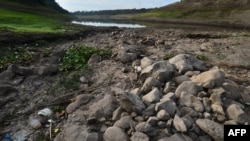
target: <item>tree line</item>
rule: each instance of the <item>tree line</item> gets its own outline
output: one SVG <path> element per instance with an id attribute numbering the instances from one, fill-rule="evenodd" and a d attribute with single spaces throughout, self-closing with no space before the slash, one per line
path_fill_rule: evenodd
<path id="1" fill-rule="evenodd" d="M 137 14 L 149 11 L 154 9 L 156 8 L 151 8 L 145 9 L 147 8 L 142 8 L 140 9 L 122 9 L 112 10 L 108 10 L 92 11 L 77 11 L 72 13 L 72 14 L 77 15 L 83 15 L 87 16 L 98 15 L 113 15 L 128 14 Z"/>

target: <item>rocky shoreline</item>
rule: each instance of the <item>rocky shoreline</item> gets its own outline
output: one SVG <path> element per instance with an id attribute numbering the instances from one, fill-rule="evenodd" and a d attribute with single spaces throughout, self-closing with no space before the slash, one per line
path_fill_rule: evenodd
<path id="1" fill-rule="evenodd" d="M 200 141 L 222 141 L 224 137 L 223 125 L 240 125 L 249 124 L 250 118 L 249 106 L 250 102 L 250 61 L 249 33 L 244 31 L 200 31 L 176 29 L 149 29 L 115 29 L 82 37 L 77 40 L 71 41 L 53 46 L 53 51 L 49 57 L 42 58 L 31 66 L 18 66 L 14 64 L 0 74 L 1 85 L 0 120 L 2 124 L 0 132 L 1 137 L 9 133 L 14 140 L 37 140 L 41 136 L 48 140 L 62 141 L 75 140 L 102 141 L 118 141 L 122 140 L 141 141 L 189 140 Z M 91 57 L 88 64 L 88 69 L 79 74 L 76 82 L 68 82 L 77 84 L 77 90 L 69 92 L 65 88 L 53 94 L 49 93 L 57 81 L 66 81 L 74 72 L 70 73 L 66 76 L 58 71 L 58 64 L 68 48 L 80 45 L 112 50 L 112 58 L 99 60 L 96 56 Z M 67 106 L 59 112 L 41 116 L 37 113 L 44 108 L 52 109 L 62 103 Z M 54 120 L 49 124 L 48 119 Z"/>

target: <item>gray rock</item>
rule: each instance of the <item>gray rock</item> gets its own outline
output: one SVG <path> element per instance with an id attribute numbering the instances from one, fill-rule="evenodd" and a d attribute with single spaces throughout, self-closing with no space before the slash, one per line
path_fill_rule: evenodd
<path id="1" fill-rule="evenodd" d="M 86 126 L 74 125 L 66 125 L 63 131 L 61 132 L 55 137 L 54 141 L 98 141 L 99 136 L 98 133 L 93 132 L 89 132 L 86 130 L 88 130 Z"/>
<path id="2" fill-rule="evenodd" d="M 188 94 L 184 92 L 183 91 L 180 97 L 179 102 L 179 103 L 181 106 L 185 106 L 194 108 L 197 112 L 201 112 L 201 114 L 204 110 L 204 107 L 201 101 L 196 97 L 190 94 Z"/>
<path id="3" fill-rule="evenodd" d="M 200 136 L 195 140 L 198 141 L 212 141 L 211 137 L 207 135 L 202 135 L 204 136 Z"/>
<path id="4" fill-rule="evenodd" d="M 188 136 L 184 134 L 179 133 L 175 133 L 175 134 L 169 137 L 165 137 L 157 141 L 193 141 L 193 139 Z"/>
<path id="5" fill-rule="evenodd" d="M 184 82 L 178 86 L 175 92 L 177 98 L 179 98 L 181 94 L 183 91 L 189 94 L 191 94 L 195 96 L 197 96 L 199 92 L 203 91 L 203 88 L 190 81 L 186 81 Z"/>
<path id="6" fill-rule="evenodd" d="M 112 120 L 115 121 L 119 119 L 120 119 L 122 112 L 124 112 L 124 110 L 120 107 L 118 107 L 113 113 Z"/>
<path id="7" fill-rule="evenodd" d="M 204 88 L 210 88 L 221 87 L 222 85 L 225 81 L 225 75 L 223 71 L 219 69 L 212 69 L 212 70 L 204 72 L 198 75 L 191 77 L 191 81 Z"/>
<path id="8" fill-rule="evenodd" d="M 0 90 L 0 96 L 7 96 L 12 93 L 17 93 L 18 91 L 15 87 L 7 84 L 0 84 L 0 88 L 1 92 Z"/>
<path id="9" fill-rule="evenodd" d="M 116 108 L 118 108 L 118 104 L 119 106 L 117 99 L 113 96 L 109 95 L 105 95 L 105 97 L 99 101 L 93 104 L 89 107 L 88 116 L 91 117 L 100 117 L 111 118 L 113 113 Z"/>
<path id="10" fill-rule="evenodd" d="M 185 81 L 191 81 L 191 79 L 186 75 L 180 75 L 182 76 L 178 76 L 174 78 L 173 77 L 173 81 L 174 81 L 176 85 L 179 85 Z"/>
<path id="11" fill-rule="evenodd" d="M 181 107 L 180 109 L 181 115 L 186 116 L 190 116 L 196 118 L 194 117 L 198 117 L 198 114 L 193 108 L 189 107 Z"/>
<path id="12" fill-rule="evenodd" d="M 149 141 L 149 137 L 145 134 L 141 132 L 135 132 L 130 139 L 132 141 Z"/>
<path id="13" fill-rule="evenodd" d="M 226 110 L 227 116 L 228 114 L 229 119 L 231 119 L 240 124 L 243 124 L 247 122 L 248 124 L 250 121 L 250 119 L 242 109 L 239 105 L 235 104 L 231 104 Z"/>
<path id="14" fill-rule="evenodd" d="M 101 56 L 97 54 L 93 54 L 93 56 L 92 54 L 88 61 L 88 65 L 96 64 L 97 63 L 101 61 L 102 59 L 102 57 Z"/>
<path id="15" fill-rule="evenodd" d="M 139 96 L 143 93 L 142 92 L 140 88 L 137 88 L 132 90 L 129 92 L 138 96 Z"/>
<path id="16" fill-rule="evenodd" d="M 68 117 L 68 121 L 67 119 L 68 123 L 85 123 L 86 121 L 85 115 L 83 111 L 79 109 L 77 109 L 73 114 L 69 114 Z"/>
<path id="17" fill-rule="evenodd" d="M 175 73 L 175 67 L 172 65 L 167 61 L 161 61 L 154 63 L 155 64 L 149 66 L 142 70 L 141 74 L 140 75 L 142 80 L 144 80 L 149 77 L 151 76 L 152 77 L 159 80 L 161 82 L 165 83 L 171 80 L 173 77 Z"/>
<path id="18" fill-rule="evenodd" d="M 143 116 L 154 116 L 156 113 L 155 108 L 155 104 L 152 104 L 148 106 L 142 113 Z"/>
<path id="19" fill-rule="evenodd" d="M 166 110 L 170 115 L 172 117 L 175 115 L 176 111 L 176 104 L 173 100 L 169 99 L 165 101 L 163 101 L 156 103 L 155 110 L 155 111 L 159 112 L 161 110 Z"/>
<path id="20" fill-rule="evenodd" d="M 181 118 L 176 114 L 173 121 L 173 125 L 178 132 L 183 132 L 181 133 L 186 132 L 188 131 L 188 129 L 183 119 Z"/>
<path id="21" fill-rule="evenodd" d="M 131 62 L 137 59 L 137 55 L 135 53 L 129 52 L 123 49 L 124 50 L 121 50 L 118 52 L 117 59 L 123 63 L 126 63 Z"/>
<path id="22" fill-rule="evenodd" d="M 199 127 L 202 130 L 206 133 L 216 141 L 223 141 L 224 139 L 224 130 L 222 125 L 218 123 L 208 119 L 198 119 L 197 118 L 196 123 Z"/>
<path id="23" fill-rule="evenodd" d="M 157 87 L 159 90 L 161 88 L 161 84 L 160 81 L 152 77 L 148 77 L 145 81 L 141 89 L 141 92 L 145 94 L 146 93 L 147 93 L 153 89 L 155 87 Z"/>
<path id="24" fill-rule="evenodd" d="M 146 67 L 151 65 L 155 62 L 153 60 L 148 57 L 143 57 L 141 60 L 141 65 L 142 69 L 146 68 Z"/>
<path id="25" fill-rule="evenodd" d="M 40 66 L 37 68 L 36 73 L 41 76 L 48 76 L 53 74 L 57 72 L 58 70 L 58 66 L 56 65 L 49 64 L 51 65 L 46 65 Z"/>
<path id="26" fill-rule="evenodd" d="M 135 126 L 136 133 L 137 132 L 141 132 L 146 134 L 150 136 L 156 135 L 154 134 L 156 133 L 154 128 L 147 122 L 141 122 L 139 123 Z"/>
<path id="27" fill-rule="evenodd" d="M 16 74 L 18 75 L 25 76 L 31 75 L 35 73 L 34 72 L 31 68 L 25 67 L 14 65 L 10 65 L 8 68 L 8 70 L 10 70 Z"/>
<path id="28" fill-rule="evenodd" d="M 158 88 L 155 88 L 147 94 L 142 97 L 142 101 L 148 105 L 152 103 L 154 103 L 159 102 L 162 96 L 162 95 Z"/>
<path id="29" fill-rule="evenodd" d="M 128 112 L 136 112 L 137 114 L 141 114 L 144 109 L 146 108 L 144 104 L 138 96 L 130 93 L 125 92 L 119 95 L 119 102 L 121 107 Z"/>
<path id="30" fill-rule="evenodd" d="M 147 121 L 151 126 L 156 126 L 159 120 L 157 117 L 149 117 Z"/>
<path id="31" fill-rule="evenodd" d="M 161 98 L 160 101 L 165 101 L 169 99 L 176 101 L 177 98 L 176 97 L 175 93 L 171 92 L 168 93 Z"/>
<path id="32" fill-rule="evenodd" d="M 4 71 L 0 73 L 0 80 L 6 80 L 7 81 L 12 79 L 13 77 L 14 79 L 15 73 L 12 71 L 7 69 L 7 70 Z"/>
<path id="33" fill-rule="evenodd" d="M 203 97 L 203 99 L 202 99 L 204 107 L 206 112 L 210 112 L 211 110 L 211 102 L 208 97 Z"/>
<path id="34" fill-rule="evenodd" d="M 130 127 L 130 122 L 132 121 L 132 117 L 130 116 L 126 116 L 122 117 L 118 120 L 115 122 L 113 126 L 116 127 L 118 127 L 122 129 L 129 129 Z"/>
<path id="35" fill-rule="evenodd" d="M 163 91 L 165 94 L 171 92 L 172 88 L 172 82 L 171 81 L 166 83 Z"/>
<path id="36" fill-rule="evenodd" d="M 195 57 L 187 54 L 180 54 L 170 59 L 169 60 L 170 63 L 176 66 L 176 67 L 179 71 L 179 73 L 183 73 L 182 74 L 188 71 L 198 70 L 203 71 L 207 70 L 206 69 L 205 65 L 203 64 L 205 63 L 199 60 Z"/>
<path id="37" fill-rule="evenodd" d="M 104 140 L 107 141 L 129 141 L 129 137 L 128 136 L 121 128 L 117 127 L 109 127 L 105 132 L 103 136 Z"/>
<path id="38" fill-rule="evenodd" d="M 157 118 L 160 120 L 166 121 L 170 119 L 171 118 L 169 114 L 166 110 L 160 110 L 157 114 Z"/>
<path id="39" fill-rule="evenodd" d="M 223 84 L 222 88 L 226 91 L 225 97 L 226 97 L 233 100 L 237 101 L 241 99 L 241 93 L 242 93 L 240 89 L 239 85 L 234 82 L 228 82 L 228 81 L 224 83 Z"/>
<path id="40" fill-rule="evenodd" d="M 68 105 L 66 109 L 66 112 L 70 114 L 72 113 L 78 108 L 82 105 L 87 103 L 94 97 L 91 95 L 82 94 L 77 96 L 75 101 Z"/>

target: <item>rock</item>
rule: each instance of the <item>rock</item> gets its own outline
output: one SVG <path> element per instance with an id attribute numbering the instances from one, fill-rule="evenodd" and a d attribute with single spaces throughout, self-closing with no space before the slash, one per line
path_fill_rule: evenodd
<path id="1" fill-rule="evenodd" d="M 241 99 L 241 93 L 242 93 L 240 89 L 239 85 L 233 82 L 228 82 L 228 81 L 224 83 L 223 84 L 222 88 L 226 91 L 225 97 L 226 97 L 233 100 L 237 101 Z"/>
<path id="2" fill-rule="evenodd" d="M 113 113 L 114 112 L 117 107 L 118 109 L 118 103 L 117 99 L 113 96 L 109 95 L 105 95 L 104 98 L 93 104 L 89 107 L 88 116 L 91 117 L 100 117 L 111 118 Z"/>
<path id="3" fill-rule="evenodd" d="M 136 88 L 132 90 L 129 92 L 138 96 L 141 96 L 142 93 L 140 88 Z"/>
<path id="4" fill-rule="evenodd" d="M 69 114 L 68 117 L 68 121 L 67 119 L 68 123 L 86 123 L 86 121 L 87 123 L 86 118 L 84 113 L 85 112 L 79 109 L 77 109 L 73 114 Z"/>
<path id="5" fill-rule="evenodd" d="M 12 93 L 17 93 L 18 91 L 16 88 L 10 85 L 6 84 L 0 84 L 0 88 L 1 92 L 0 90 L 0 96 L 7 96 Z"/>
<path id="6" fill-rule="evenodd" d="M 166 110 L 160 110 L 157 114 L 157 118 L 160 120 L 166 121 L 170 119 L 171 118 L 169 114 Z"/>
<path id="7" fill-rule="evenodd" d="M 186 75 L 180 75 L 182 76 L 178 76 L 174 78 L 173 77 L 173 81 L 174 81 L 176 85 L 179 85 L 186 81 L 191 81 L 191 79 Z"/>
<path id="8" fill-rule="evenodd" d="M 249 123 L 250 121 L 249 117 L 248 117 L 239 105 L 235 104 L 231 104 L 226 110 L 227 116 L 228 114 L 229 119 L 231 119 L 240 124 Z"/>
<path id="9" fill-rule="evenodd" d="M 162 97 L 160 101 L 165 101 L 169 99 L 174 100 L 172 101 L 176 101 L 176 98 L 177 100 L 175 93 L 171 92 L 168 93 Z"/>
<path id="10" fill-rule="evenodd" d="M 152 104 L 148 106 L 142 113 L 143 116 L 154 116 L 156 113 L 155 108 L 155 104 Z"/>
<path id="11" fill-rule="evenodd" d="M 201 130 L 202 130 L 209 135 L 216 141 L 223 141 L 224 139 L 224 130 L 222 125 L 211 120 L 207 119 L 198 119 L 197 118 L 196 123 Z"/>
<path id="12" fill-rule="evenodd" d="M 88 61 L 88 65 L 96 64 L 97 63 L 101 61 L 102 60 L 101 56 L 97 54 L 93 54 L 93 56 L 92 54 Z"/>
<path id="13" fill-rule="evenodd" d="M 135 53 L 129 52 L 123 49 L 124 50 L 121 50 L 118 52 L 117 59 L 123 63 L 126 63 L 131 62 L 137 59 L 137 55 Z"/>
<path id="14" fill-rule="evenodd" d="M 158 88 L 154 88 L 152 91 L 142 97 L 142 101 L 148 105 L 152 103 L 154 103 L 159 102 L 162 96 L 162 95 Z"/>
<path id="15" fill-rule="evenodd" d="M 125 92 L 119 95 L 119 102 L 121 107 L 128 112 L 136 112 L 137 114 L 141 114 L 144 109 L 146 108 L 144 104 L 138 96 L 127 92 Z"/>
<path id="16" fill-rule="evenodd" d="M 159 61 L 149 66 L 142 70 L 142 71 L 140 75 L 142 80 L 144 80 L 149 77 L 151 76 L 152 77 L 159 80 L 161 82 L 165 83 L 171 80 L 173 77 L 175 73 L 175 67 L 172 65 L 167 61 Z"/>
<path id="17" fill-rule="evenodd" d="M 129 141 L 129 137 L 128 136 L 121 128 L 117 127 L 109 127 L 105 132 L 103 136 L 104 140 L 107 141 Z"/>
<path id="18" fill-rule="evenodd" d="M 122 129 L 129 129 L 130 127 L 130 122 L 132 121 L 132 117 L 130 116 L 125 116 L 123 117 L 122 117 L 117 121 L 114 123 L 114 127 L 118 127 Z"/>
<path id="19" fill-rule="evenodd" d="M 159 120 L 157 117 L 149 117 L 147 121 L 151 126 L 156 126 Z"/>
<path id="20" fill-rule="evenodd" d="M 8 70 L 10 70 L 16 74 L 18 75 L 25 76 L 31 75 L 35 73 L 34 72 L 31 68 L 18 66 L 16 65 L 10 65 L 8 68 Z"/>
<path id="21" fill-rule="evenodd" d="M 165 137 L 157 141 L 193 141 L 193 139 L 188 136 L 184 134 L 179 133 L 175 133 L 175 134 L 169 137 Z"/>
<path id="22" fill-rule="evenodd" d="M 174 66 L 178 69 L 179 73 L 182 73 L 183 74 L 188 71 L 198 70 L 201 71 L 205 71 L 206 69 L 205 65 L 203 64 L 205 63 L 192 56 L 187 54 L 180 54 L 170 59 L 169 60 L 170 64 L 176 65 Z"/>
<path id="23" fill-rule="evenodd" d="M 137 124 L 135 128 L 136 132 L 140 132 L 144 133 L 149 134 L 152 132 L 153 132 L 154 128 L 147 122 L 141 122 Z"/>
<path id="24" fill-rule="evenodd" d="M 164 92 L 166 94 L 170 92 L 171 92 L 172 88 L 172 82 L 167 82 L 164 87 L 163 93 Z"/>
<path id="25" fill-rule="evenodd" d="M 12 71 L 7 69 L 7 70 L 4 71 L 0 73 L 0 80 L 6 80 L 7 81 L 12 79 L 13 77 L 14 79 L 15 73 Z"/>
<path id="26" fill-rule="evenodd" d="M 179 104 L 182 106 L 190 107 L 194 108 L 197 112 L 201 112 L 201 114 L 204 110 L 204 107 L 201 101 L 196 97 L 190 94 L 188 94 L 184 92 L 182 92 L 182 93 L 179 100 Z"/>
<path id="27" fill-rule="evenodd" d="M 203 97 L 203 99 L 202 99 L 204 107 L 206 112 L 210 112 L 211 110 L 211 102 L 208 97 Z"/>
<path id="28" fill-rule="evenodd" d="M 36 73 L 41 76 L 49 76 L 56 73 L 58 71 L 58 67 L 59 66 L 55 65 L 49 64 L 51 65 L 46 65 L 40 66 L 37 68 Z"/>
<path id="29" fill-rule="evenodd" d="M 153 60 L 148 57 L 143 57 L 141 60 L 141 68 L 143 69 L 153 64 L 155 62 Z"/>
<path id="30" fill-rule="evenodd" d="M 167 100 L 156 103 L 155 110 L 155 111 L 159 112 L 161 110 L 166 110 L 170 115 L 172 117 L 175 115 L 176 111 L 176 104 L 173 100 L 169 99 Z"/>
<path id="31" fill-rule="evenodd" d="M 132 141 L 149 141 L 149 137 L 145 134 L 141 132 L 135 132 L 130 139 Z"/>
<path id="32" fill-rule="evenodd" d="M 112 120 L 115 121 L 119 119 L 120 119 L 121 115 L 124 110 L 120 107 L 118 107 L 113 113 Z"/>
<path id="33" fill-rule="evenodd" d="M 212 70 L 204 72 L 198 75 L 191 77 L 191 81 L 204 88 L 210 88 L 221 87 L 222 85 L 225 81 L 225 75 L 223 71 L 219 69 L 212 69 Z"/>
<path id="34" fill-rule="evenodd" d="M 141 92 L 145 94 L 146 93 L 147 93 L 153 89 L 155 87 L 157 87 L 159 90 L 161 88 L 161 84 L 160 81 L 152 77 L 148 77 L 145 81 L 141 89 Z"/>
<path id="35" fill-rule="evenodd" d="M 83 104 L 85 104 L 89 102 L 93 97 L 93 96 L 85 94 L 82 94 L 77 96 L 75 101 L 68 105 L 66 109 L 66 112 L 70 114 L 72 113 Z"/>
<path id="36" fill-rule="evenodd" d="M 193 108 L 189 107 L 181 107 L 180 109 L 181 115 L 186 116 L 190 116 L 196 118 L 194 117 L 198 117 L 198 114 Z"/>
<path id="37" fill-rule="evenodd" d="M 245 88 L 241 86 L 241 88 L 240 86 L 241 90 L 240 93 L 242 98 L 242 102 L 247 105 L 250 105 L 250 87 L 246 88 Z"/>
<path id="38" fill-rule="evenodd" d="M 150 46 L 154 46 L 156 41 L 154 40 L 156 39 L 151 39 L 147 37 L 148 38 L 143 39 L 141 42 L 141 44 Z"/>
<path id="39" fill-rule="evenodd" d="M 173 125 L 178 132 L 183 132 L 181 133 L 186 132 L 188 131 L 187 125 L 186 127 L 184 120 L 181 118 L 176 114 L 173 121 Z"/>
<path id="40" fill-rule="evenodd" d="M 203 135 L 205 136 L 200 136 L 195 140 L 198 141 L 212 141 L 211 137 L 207 135 Z"/>
<path id="41" fill-rule="evenodd" d="M 55 137 L 54 141 L 98 141 L 99 136 L 98 133 L 94 132 L 90 132 L 86 131 L 88 130 L 86 126 L 74 125 L 66 125 L 63 131 L 61 132 Z"/>
<path id="42" fill-rule="evenodd" d="M 181 94 L 183 91 L 187 93 L 192 95 L 197 96 L 199 92 L 203 91 L 203 88 L 190 81 L 186 81 L 184 82 L 178 86 L 175 92 L 177 98 L 179 98 Z"/>

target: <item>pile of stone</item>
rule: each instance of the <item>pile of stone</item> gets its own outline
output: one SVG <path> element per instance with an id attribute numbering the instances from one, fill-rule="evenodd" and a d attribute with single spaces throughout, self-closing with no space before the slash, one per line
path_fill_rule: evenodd
<path id="1" fill-rule="evenodd" d="M 61 128 L 61 132 L 55 137 L 55 141 L 77 140 L 96 141 L 100 140 L 111 141 L 124 141 L 128 140 L 135 141 L 202 141 L 223 141 L 224 132 L 223 125 L 240 125 L 249 124 L 250 119 L 245 111 L 245 107 L 250 104 L 249 90 L 226 78 L 223 70 L 219 68 L 206 68 L 203 62 L 190 55 L 184 54 L 177 55 L 169 60 L 157 61 L 147 57 L 142 58 L 138 61 L 133 53 L 129 52 L 123 52 L 117 55 L 117 59 L 124 63 L 133 61 L 133 67 L 138 75 L 138 80 L 143 84 L 132 90 L 125 90 L 116 85 L 112 86 L 110 93 L 105 93 L 103 98 L 99 100 L 93 101 L 95 98 L 90 95 L 83 94 L 77 96 L 75 101 L 68 105 L 66 111 L 68 114 L 68 120 Z"/>

